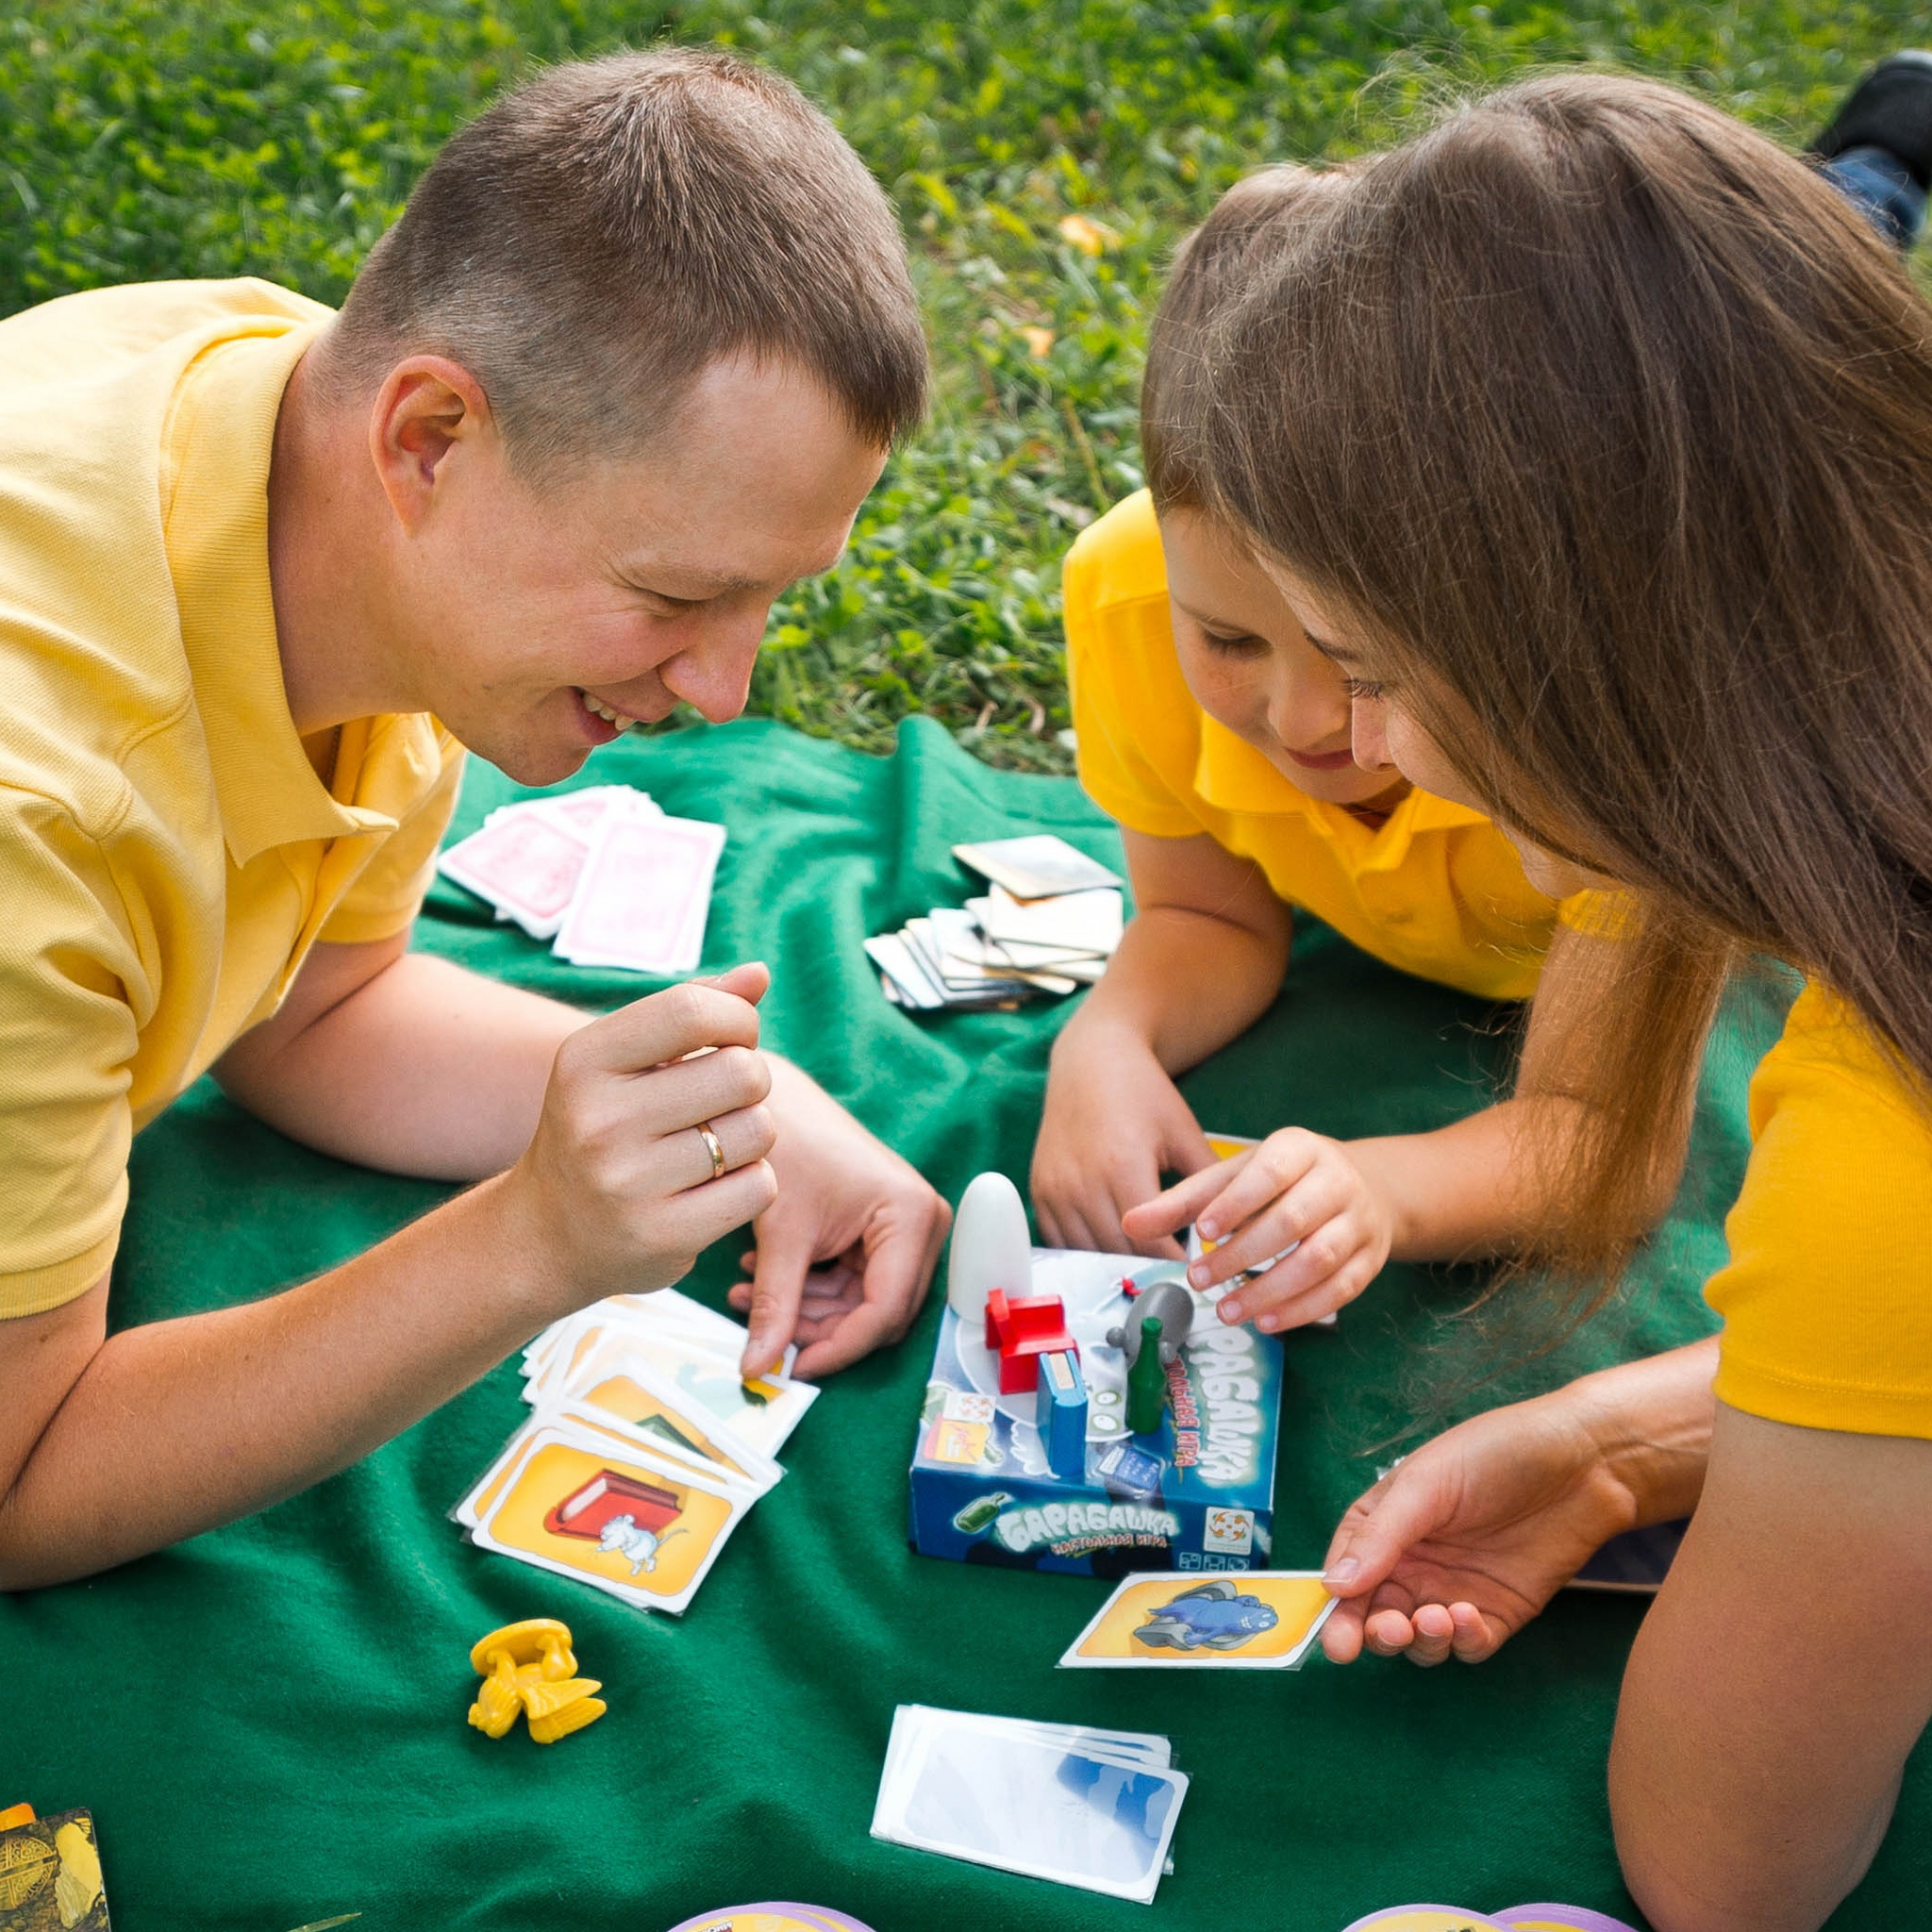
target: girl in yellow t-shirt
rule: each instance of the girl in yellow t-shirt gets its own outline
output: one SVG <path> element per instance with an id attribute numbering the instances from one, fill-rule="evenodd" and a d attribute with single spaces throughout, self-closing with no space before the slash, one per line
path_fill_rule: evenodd
<path id="1" fill-rule="evenodd" d="M 1497 815 L 1546 892 L 1617 882 L 1633 893 L 1572 1080 L 1598 1126 L 1566 1149 L 1568 1218 L 1553 1244 L 1574 1263 L 1616 1259 L 1629 1156 L 1674 1131 L 1666 1108 L 1697 1053 L 1728 959 L 1769 952 L 1810 979 L 1752 1087 L 1753 1152 L 1711 1299 L 1722 1336 L 1466 1422 L 1410 1457 L 1350 1509 L 1330 1550 L 1327 1652 L 1479 1660 L 1531 1617 L 1609 1532 L 1696 1512 L 1625 1674 L 1610 1765 L 1610 1803 L 1626 1882 L 1654 1924 L 1676 1932 L 1814 1932 L 1862 1877 L 1890 1821 L 1906 1763 L 1932 1707 L 1932 312 L 1890 251 L 1808 167 L 1686 94 L 1629 78 L 1570 73 L 1514 86 L 1354 173 L 1215 333 L 1204 459 L 1217 504 L 1242 525 L 1312 646 L 1350 679 L 1356 757 Z M 1839 118 L 1898 130 L 1919 181 L 1932 174 L 1932 65 L 1923 54 L 1884 63 Z M 1203 1208 L 1234 1224 L 1270 1209 L 1241 1174 Z"/>
<path id="2" fill-rule="evenodd" d="M 1525 999 L 1545 979 L 1545 1018 L 1561 1009 L 1560 983 L 1600 941 L 1558 927 L 1557 903 L 1527 880 L 1513 846 L 1484 813 L 1354 761 L 1346 689 L 1229 524 L 1206 510 L 1195 459 L 1201 387 L 1191 376 L 1203 329 L 1246 278 L 1284 250 L 1339 177 L 1290 167 L 1265 170 L 1233 190 L 1187 245 L 1155 321 L 1142 404 L 1150 489 L 1118 505 L 1079 538 L 1064 566 L 1065 619 L 1080 773 L 1088 792 L 1121 823 L 1138 911 L 1107 974 L 1058 1040 L 1031 1183 L 1044 1238 L 1070 1246 L 1174 1253 L 1173 1230 L 1189 1217 L 1170 1198 L 1149 1208 L 1164 1169 L 1208 1177 L 1213 1156 L 1173 1077 L 1241 1034 L 1275 998 L 1290 958 L 1291 906 L 1307 908 L 1362 948 L 1404 970 L 1492 999 Z M 1441 1132 L 1341 1143 L 1291 1127 L 1214 1173 L 1284 1196 L 1266 1223 L 1243 1232 L 1222 1274 L 1301 1241 L 1298 1254 L 1222 1300 L 1222 1319 L 1278 1329 L 1324 1317 L 1364 1288 L 1388 1258 L 1443 1258 L 1505 1248 L 1540 1216 L 1543 1151 L 1571 1129 L 1549 1024 L 1528 1041 L 1516 1097 Z M 1634 1212 L 1639 1224 L 1662 1209 L 1675 1174 L 1667 1158 Z"/>

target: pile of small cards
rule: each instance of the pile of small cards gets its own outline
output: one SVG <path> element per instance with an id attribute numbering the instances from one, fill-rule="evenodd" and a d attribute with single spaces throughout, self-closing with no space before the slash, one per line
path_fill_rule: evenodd
<path id="1" fill-rule="evenodd" d="M 912 1010 L 1010 1007 L 1029 998 L 1064 995 L 1098 979 L 1123 937 L 1124 904 L 1118 876 L 1055 835 L 1033 836 L 953 847 L 954 857 L 990 881 L 987 896 L 969 899 L 964 908 L 937 908 L 900 929 L 864 941 L 888 1000 Z"/>
<path id="2" fill-rule="evenodd" d="M 695 973 L 701 957 L 715 868 L 726 836 L 722 824 L 667 816 L 646 793 L 625 785 L 605 785 L 512 804 L 491 812 L 480 830 L 447 849 L 438 862 L 442 874 L 493 906 L 499 920 L 514 921 L 535 939 L 552 941 L 555 955 L 577 965 L 620 968 L 665 977 Z"/>
<path id="3" fill-rule="evenodd" d="M 1190 1779 L 1172 1766 L 1172 1744 L 1165 1737 L 903 1706 L 895 1713 L 871 1834 L 876 1839 L 1141 1903 L 1153 1902 Z"/>
<path id="4" fill-rule="evenodd" d="M 525 1398 L 535 1411 L 452 1514 L 477 1545 L 585 1582 L 639 1607 L 682 1612 L 743 1514 L 784 1474 L 774 1457 L 818 1393 L 788 1374 L 796 1351 L 787 1351 L 784 1369 L 747 1384 L 739 1372 L 747 1331 L 730 1319 L 668 1288 L 648 1294 L 613 1296 L 550 1326 L 524 1352 Z"/>

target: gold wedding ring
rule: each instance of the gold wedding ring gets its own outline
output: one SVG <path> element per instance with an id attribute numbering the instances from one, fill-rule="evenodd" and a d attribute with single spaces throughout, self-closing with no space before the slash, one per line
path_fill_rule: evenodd
<path id="1" fill-rule="evenodd" d="M 708 1122 L 701 1122 L 695 1124 L 695 1130 L 703 1140 L 711 1162 L 711 1178 L 715 1180 L 724 1176 L 727 1170 L 727 1164 L 722 1143 Z"/>

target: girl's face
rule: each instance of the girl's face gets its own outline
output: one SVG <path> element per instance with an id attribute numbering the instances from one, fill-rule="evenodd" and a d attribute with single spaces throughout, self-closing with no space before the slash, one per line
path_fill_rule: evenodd
<path id="1" fill-rule="evenodd" d="M 1346 678 L 1334 662 L 1311 643 L 1286 597 L 1225 525 L 1194 510 L 1175 509 L 1163 516 L 1160 524 L 1179 661 L 1189 688 L 1205 711 L 1260 752 L 1305 793 L 1326 802 L 1351 806 L 1382 802 L 1404 791 L 1403 775 L 1387 761 L 1372 765 L 1351 742 L 1351 705 Z"/>
<path id="2" fill-rule="evenodd" d="M 1278 564 L 1270 564 L 1268 574 L 1272 587 L 1291 614 L 1307 649 L 1323 658 L 1339 680 L 1350 705 L 1350 739 L 1355 758 L 1366 771 L 1384 772 L 1392 768 L 1416 788 L 1495 817 L 1491 803 L 1474 796 L 1440 744 L 1407 708 L 1399 683 L 1378 675 L 1374 649 L 1353 636 L 1332 619 L 1315 596 Z M 1544 848 L 1498 817 L 1494 822 L 1517 849 L 1529 883 L 1549 897 L 1560 899 L 1585 890 L 1603 889 L 1614 882 Z"/>

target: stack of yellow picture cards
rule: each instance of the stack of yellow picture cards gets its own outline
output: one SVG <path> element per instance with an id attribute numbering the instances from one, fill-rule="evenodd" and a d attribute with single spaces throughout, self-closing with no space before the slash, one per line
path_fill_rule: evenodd
<path id="1" fill-rule="evenodd" d="M 1299 1669 L 1335 1605 L 1316 1572 L 1257 1571 L 1222 1573 L 1209 1576 L 1166 1571 L 1127 1575 L 1059 1661 L 1062 1668 L 1124 1668 L 1136 1667 Z"/>
<path id="2" fill-rule="evenodd" d="M 639 1607 L 682 1612 L 742 1516 L 784 1474 L 774 1456 L 818 1393 L 788 1374 L 796 1351 L 788 1351 L 783 1369 L 747 1383 L 739 1371 L 747 1333 L 739 1324 L 672 1290 L 607 1299 L 553 1325 L 525 1351 L 525 1395 L 534 1412 L 453 1513 L 478 1546 L 587 1583 Z"/>

